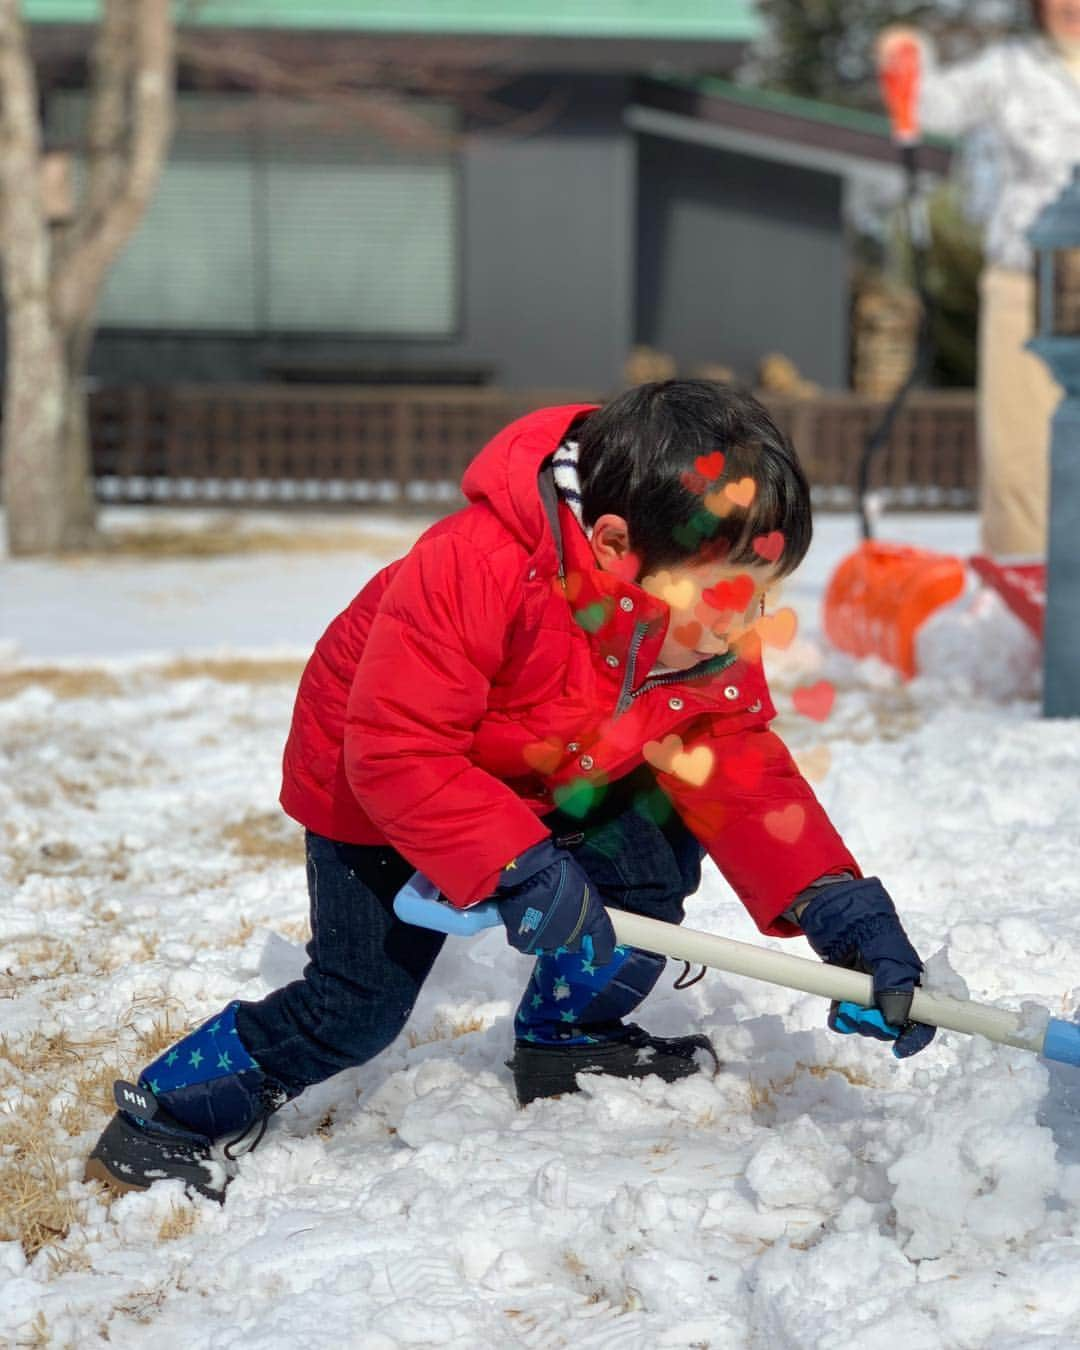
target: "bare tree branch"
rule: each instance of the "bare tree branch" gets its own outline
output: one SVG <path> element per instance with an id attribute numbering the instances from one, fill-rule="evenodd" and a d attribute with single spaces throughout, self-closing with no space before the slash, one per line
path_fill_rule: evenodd
<path id="1" fill-rule="evenodd" d="M 445 151 L 458 143 L 458 135 L 436 127 L 417 110 L 414 101 L 417 95 L 451 101 L 508 135 L 525 136 L 551 124 L 566 107 L 567 97 L 557 92 L 549 96 L 539 107 L 523 112 L 500 103 L 496 93 L 506 85 L 508 74 L 495 68 L 506 61 L 513 50 L 505 44 L 463 46 L 448 55 L 445 49 L 419 43 L 410 49 L 410 61 L 355 58 L 290 64 L 252 46 L 188 31 L 178 38 L 178 56 L 190 67 L 265 93 L 276 93 L 335 112 L 344 120 L 367 126 L 395 142 L 423 150 Z"/>
<path id="2" fill-rule="evenodd" d="M 0 212 L 5 292 L 9 308 L 28 295 L 47 295 L 50 254 L 48 232 L 40 186 L 41 135 L 38 117 L 37 86 L 18 0 L 0 0 L 0 131 L 3 152 L 0 156 Z"/>
<path id="3" fill-rule="evenodd" d="M 134 48 L 133 15 L 130 0 L 106 0 L 92 56 L 92 79 L 87 124 L 87 163 L 88 177 L 84 201 L 80 205 L 80 215 L 84 220 L 95 221 L 119 190 L 122 181 L 126 142 L 128 89 Z"/>
<path id="4" fill-rule="evenodd" d="M 53 291 L 54 308 L 61 323 L 74 324 L 91 309 L 106 270 L 144 214 L 160 175 L 172 128 L 173 90 L 175 79 L 175 52 L 169 0 L 123 0 L 134 19 L 134 82 L 131 94 L 131 136 L 116 195 L 105 207 L 97 223 L 57 268 Z"/>

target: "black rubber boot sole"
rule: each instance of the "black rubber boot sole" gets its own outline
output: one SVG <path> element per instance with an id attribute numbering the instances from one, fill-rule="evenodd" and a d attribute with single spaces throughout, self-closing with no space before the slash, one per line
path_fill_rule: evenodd
<path id="1" fill-rule="evenodd" d="M 635 1079 L 655 1075 L 667 1082 L 673 1082 L 700 1072 L 699 1053 L 711 1057 L 715 1073 L 721 1067 L 711 1042 L 702 1034 L 671 1038 L 652 1036 L 638 1026 L 627 1026 L 625 1036 L 592 1044 L 553 1046 L 516 1041 L 513 1057 L 506 1062 L 513 1074 L 518 1103 L 523 1106 L 538 1098 L 558 1096 L 580 1090 L 576 1078 L 578 1074 L 593 1073 L 628 1079 Z"/>
<path id="2" fill-rule="evenodd" d="M 108 1124 L 88 1158 L 84 1172 L 84 1181 L 96 1180 L 118 1193 L 147 1190 L 156 1180 L 179 1179 L 189 1189 L 219 1202 L 223 1201 L 228 1180 L 221 1165 L 212 1161 L 208 1142 L 196 1134 L 190 1139 L 158 1135 L 142 1129 L 119 1111 Z"/>

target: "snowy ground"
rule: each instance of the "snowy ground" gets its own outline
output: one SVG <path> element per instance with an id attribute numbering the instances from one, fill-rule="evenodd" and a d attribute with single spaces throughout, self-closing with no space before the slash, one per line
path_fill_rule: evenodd
<path id="1" fill-rule="evenodd" d="M 725 1066 L 719 1077 L 671 1085 L 591 1081 L 579 1096 L 516 1109 L 506 1068 L 511 1012 L 528 969 L 497 932 L 448 944 L 405 1038 L 373 1064 L 330 1081 L 279 1112 L 258 1152 L 243 1159 L 224 1209 L 167 1185 L 111 1203 L 77 1178 L 106 1113 L 109 1080 L 232 997 L 254 997 L 299 972 L 306 911 L 298 832 L 277 811 L 278 765 L 300 661 L 329 619 L 418 523 L 364 517 L 362 545 L 334 550 L 321 535 L 341 528 L 292 516 L 266 526 L 310 538 L 312 549 L 179 559 L 122 556 L 71 563 L 0 562 L 0 1238 L 0 1345 L 293 1348 L 298 1347 L 696 1347 L 1044 1350 L 1080 1346 L 1080 1079 L 1075 1072 L 951 1033 L 904 1065 L 878 1045 L 828 1033 L 821 1001 L 716 973 L 682 994 L 666 980 L 641 1019 L 659 1033 L 707 1029 Z M 876 662 L 851 663 L 820 644 L 817 611 L 825 578 L 855 539 L 850 519 L 822 517 L 813 553 L 784 596 L 800 612 L 800 636 L 772 665 L 781 725 L 855 854 L 887 882 L 937 987 L 1015 1008 L 1030 1000 L 1072 1017 L 1080 997 L 1080 725 L 1038 720 L 1031 645 L 994 600 L 972 594 L 924 633 L 925 676 L 903 688 Z M 760 941 L 714 869 L 689 907 L 690 926 Z M 966 553 L 975 545 L 971 518 L 892 518 L 885 532 Z M 838 686 L 835 708 L 823 725 L 793 713 L 791 690 L 823 678 Z M 147 517 L 115 510 L 111 525 Z"/>

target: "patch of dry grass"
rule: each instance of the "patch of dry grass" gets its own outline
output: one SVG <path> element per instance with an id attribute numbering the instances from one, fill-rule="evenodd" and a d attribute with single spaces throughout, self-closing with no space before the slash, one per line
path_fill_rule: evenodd
<path id="1" fill-rule="evenodd" d="M 208 678 L 227 683 L 272 684 L 298 682 L 305 661 L 295 658 L 221 657 L 207 656 L 176 659 L 138 672 L 136 679 L 141 684 L 154 679 L 174 681 L 196 678 Z M 92 667 L 44 666 L 37 665 L 0 670 L 0 700 L 12 699 L 30 688 L 40 688 L 63 700 L 116 697 L 125 693 L 125 684 L 108 670 Z"/>
<path id="2" fill-rule="evenodd" d="M 196 658 L 178 658 L 156 669 L 154 673 L 167 680 L 179 680 L 197 678 L 210 678 L 221 682 L 253 684 L 297 683 L 305 663 L 301 660 L 289 658 L 273 659 L 226 657 L 200 657 Z"/>
<path id="3" fill-rule="evenodd" d="M 78 1216 L 78 1204 L 66 1193 L 66 1180 L 49 1143 L 49 1118 L 42 1102 L 30 1101 L 18 1114 L 0 1116 L 0 1235 L 0 1241 L 19 1241 L 29 1260 L 44 1247 L 65 1238 Z"/>
<path id="4" fill-rule="evenodd" d="M 824 1079 L 835 1073 L 844 1078 L 851 1086 L 864 1088 L 873 1086 L 873 1080 L 864 1074 L 845 1066 L 836 1064 L 807 1064 L 801 1061 L 796 1063 L 794 1070 L 781 1079 L 762 1082 L 750 1075 L 747 1083 L 750 1108 L 756 1118 L 761 1112 L 769 1112 L 775 1108 L 776 1098 L 789 1091 L 804 1073 L 818 1079 Z"/>
<path id="5" fill-rule="evenodd" d="M 103 669 L 66 667 L 34 666 L 0 672 L 0 699 L 13 698 L 28 688 L 42 687 L 60 699 L 97 698 L 114 697 L 122 692 L 123 684 L 113 675 Z"/>
<path id="6" fill-rule="evenodd" d="M 487 1024 L 479 1017 L 474 1015 L 463 1018 L 450 1018 L 440 1015 L 425 1034 L 411 1029 L 407 1034 L 407 1040 L 410 1048 L 443 1040 L 451 1040 L 466 1034 L 485 1030 Z"/>
<path id="7" fill-rule="evenodd" d="M 390 558 L 400 556 L 412 546 L 421 530 L 384 533 L 352 527 L 309 529 L 300 525 L 294 533 L 284 529 L 246 528 L 226 518 L 198 528 L 185 529 L 174 525 L 149 523 L 146 527 L 112 530 L 102 536 L 100 554 L 109 557 L 137 557 L 149 559 L 208 558 L 268 552 L 318 554 L 330 552 L 357 552 Z"/>
<path id="8" fill-rule="evenodd" d="M 158 1238 L 163 1241 L 172 1241 L 184 1236 L 193 1230 L 197 1217 L 197 1213 L 192 1205 L 179 1205 L 175 1203 L 170 1207 L 170 1211 L 161 1224 L 158 1231 Z"/>
<path id="9" fill-rule="evenodd" d="M 251 812 L 241 820 L 226 825 L 221 832 L 223 839 L 235 853 L 260 865 L 266 866 L 282 863 L 302 863 L 304 856 L 303 836 L 295 824 L 281 812 Z"/>
<path id="10" fill-rule="evenodd" d="M 176 1041 L 189 1027 L 170 1004 L 148 1022 L 139 1017 L 140 1007 L 133 1003 L 117 1026 L 78 1041 L 62 1030 L 50 1036 L 37 1030 L 21 1037 L 0 1038 L 0 1080 L 16 1081 L 21 1093 L 17 1112 L 0 1116 L 0 1240 L 18 1240 L 29 1258 L 64 1239 L 81 1214 L 81 1200 L 66 1193 L 65 1145 L 101 1127 L 115 1109 L 112 1092 L 115 1078 L 129 1076 Z M 180 1208 L 162 1222 L 162 1241 L 182 1236 L 195 1220 Z M 63 1263 L 77 1259 L 76 1254 L 61 1251 L 56 1258 Z"/>
<path id="11" fill-rule="evenodd" d="M 305 944 L 310 940 L 312 935 L 309 918 L 304 918 L 286 922 L 275 923 L 276 930 L 284 937 L 296 943 Z"/>

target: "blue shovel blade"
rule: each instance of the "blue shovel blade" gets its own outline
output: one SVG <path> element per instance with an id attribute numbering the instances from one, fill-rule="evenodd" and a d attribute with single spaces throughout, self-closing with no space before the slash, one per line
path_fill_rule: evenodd
<path id="1" fill-rule="evenodd" d="M 465 909 L 456 908 L 440 898 L 438 888 L 417 871 L 395 896 L 394 911 L 399 919 L 412 925 L 457 936 L 469 936 L 501 923 L 498 905 L 493 901 L 485 901 Z"/>

